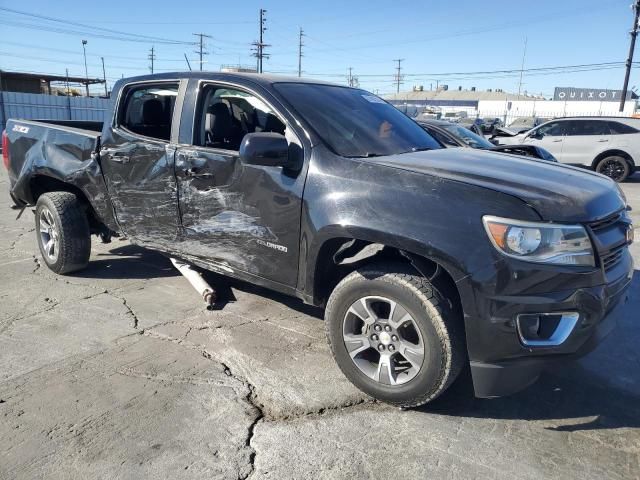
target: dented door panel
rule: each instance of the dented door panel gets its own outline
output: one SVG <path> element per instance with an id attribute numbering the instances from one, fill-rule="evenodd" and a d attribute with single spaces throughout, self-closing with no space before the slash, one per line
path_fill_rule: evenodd
<path id="1" fill-rule="evenodd" d="M 101 162 L 106 184 L 112 199 L 117 220 L 123 232 L 134 241 L 151 245 L 165 244 L 176 241 L 179 229 L 177 186 L 174 171 L 174 161 L 175 147 L 165 142 L 144 138 L 114 129 L 103 144 L 101 151 Z"/>
<path id="2" fill-rule="evenodd" d="M 176 154 L 176 172 L 183 229 L 183 234 L 177 249 L 186 255 L 200 257 L 227 274 L 238 271 L 263 277 L 286 285 L 295 285 L 298 250 L 302 183 L 284 174 L 281 169 L 243 165 L 235 152 L 218 151 L 201 147 L 181 147 Z"/>

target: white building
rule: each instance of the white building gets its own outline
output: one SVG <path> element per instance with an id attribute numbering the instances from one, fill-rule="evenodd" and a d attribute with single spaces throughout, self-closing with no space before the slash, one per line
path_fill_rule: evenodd
<path id="1" fill-rule="evenodd" d="M 466 111 L 469 117 L 499 117 L 508 124 L 517 117 L 532 116 L 552 118 L 566 116 L 632 116 L 636 111 L 637 96 L 631 92 L 628 93 L 623 112 L 619 112 L 620 91 L 616 90 L 559 87 L 555 89 L 553 100 L 537 96 L 511 94 L 500 90 L 478 91 L 474 89 L 468 90 L 461 89 L 451 90 L 445 87 L 427 91 L 417 87 L 411 92 L 401 92 L 384 98 L 409 114 L 429 108 L 438 110 L 444 113 L 452 111 Z"/>

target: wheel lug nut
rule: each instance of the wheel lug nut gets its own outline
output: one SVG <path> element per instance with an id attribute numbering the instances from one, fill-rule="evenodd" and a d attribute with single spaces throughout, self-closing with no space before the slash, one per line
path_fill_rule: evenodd
<path id="1" fill-rule="evenodd" d="M 398 341 L 398 337 L 396 335 L 392 335 L 391 338 L 393 342 Z"/>
<path id="2" fill-rule="evenodd" d="M 385 328 L 385 331 L 389 332 L 391 331 L 391 327 L 389 325 L 385 325 L 384 330 Z"/>
<path id="3" fill-rule="evenodd" d="M 389 351 L 391 352 L 395 351 L 395 349 L 394 344 L 393 346 L 392 344 L 388 346 Z"/>
<path id="4" fill-rule="evenodd" d="M 374 334 L 372 335 L 371 336 L 371 340 L 374 341 L 378 341 L 378 335 Z"/>
<path id="5" fill-rule="evenodd" d="M 385 346 L 382 344 L 381 343 L 378 347 L 379 352 L 380 351 L 384 351 L 385 350 Z"/>
<path id="6" fill-rule="evenodd" d="M 379 324 L 375 324 L 377 325 L 374 325 L 374 330 L 378 332 L 382 330 L 382 328 Z"/>

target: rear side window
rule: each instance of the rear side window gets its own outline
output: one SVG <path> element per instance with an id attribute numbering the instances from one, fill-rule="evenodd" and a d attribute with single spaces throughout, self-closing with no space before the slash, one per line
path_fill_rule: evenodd
<path id="1" fill-rule="evenodd" d="M 585 135 L 583 136 L 600 135 L 610 135 L 609 122 L 601 120 L 571 120 L 566 122 L 566 135 L 572 136 Z"/>
<path id="2" fill-rule="evenodd" d="M 119 111 L 119 126 L 133 133 L 165 141 L 170 141 L 171 126 L 174 108 L 178 92 L 178 83 L 148 84 L 130 87 L 125 91 L 124 98 Z"/>
<path id="3" fill-rule="evenodd" d="M 615 135 L 620 134 L 631 134 L 640 132 L 635 128 L 630 126 L 619 122 L 609 121 L 609 126 L 611 133 Z"/>

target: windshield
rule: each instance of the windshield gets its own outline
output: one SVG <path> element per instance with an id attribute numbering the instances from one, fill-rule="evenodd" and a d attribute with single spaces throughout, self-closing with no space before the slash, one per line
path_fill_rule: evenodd
<path id="1" fill-rule="evenodd" d="M 362 90 L 338 86 L 295 83 L 278 83 L 273 85 L 301 116 L 305 119 L 328 146 L 337 154 L 346 157 L 366 157 L 397 154 L 421 150 L 438 149 L 443 147 L 417 124 L 397 109 L 369 92 Z"/>
<path id="2" fill-rule="evenodd" d="M 443 128 L 455 136 L 463 141 L 468 145 L 473 148 L 478 148 L 482 149 L 491 148 L 494 146 L 489 141 L 466 128 L 456 124 L 449 125 L 444 125 Z"/>

